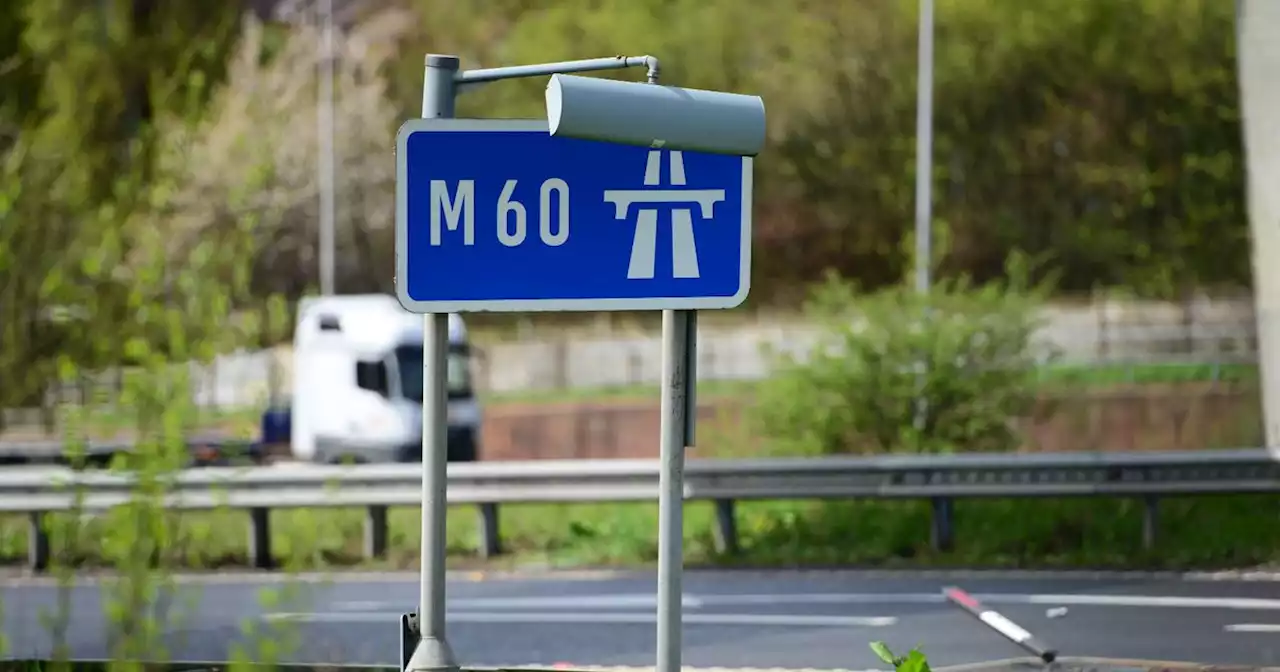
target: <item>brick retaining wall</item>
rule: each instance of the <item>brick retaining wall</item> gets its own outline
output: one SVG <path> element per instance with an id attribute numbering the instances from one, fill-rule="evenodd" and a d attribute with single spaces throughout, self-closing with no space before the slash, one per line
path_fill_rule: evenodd
<path id="1" fill-rule="evenodd" d="M 1250 384 L 1194 383 L 1190 384 L 1125 386 L 1064 397 L 1045 397 L 1032 416 L 1019 421 L 1026 439 L 1023 451 L 1113 450 L 1117 451 L 1197 449 L 1213 447 L 1245 447 L 1261 443 L 1260 407 L 1256 387 Z M 620 401 L 612 402 L 496 405 L 486 408 L 482 439 L 483 460 L 656 457 L 659 415 L 657 399 L 650 402 Z M 699 406 L 698 445 L 708 452 L 731 443 L 735 454 L 751 454 L 749 430 L 742 418 L 744 401 L 730 399 L 707 400 Z"/>

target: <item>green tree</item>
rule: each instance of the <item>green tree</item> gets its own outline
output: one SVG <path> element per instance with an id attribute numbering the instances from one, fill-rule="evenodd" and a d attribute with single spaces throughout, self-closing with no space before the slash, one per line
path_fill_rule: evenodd
<path id="1" fill-rule="evenodd" d="M 293 26 L 286 35 L 256 21 L 247 21 L 239 49 L 228 65 L 230 78 L 198 124 L 183 124 L 173 130 L 189 139 L 173 145 L 181 149 L 172 168 L 179 172 L 167 219 L 160 223 L 170 244 L 171 263 L 178 263 L 186 249 L 222 235 L 251 215 L 255 220 L 251 275 L 258 297 L 280 292 L 296 297 L 313 287 L 316 279 L 319 146 L 314 122 L 317 102 L 316 63 L 320 36 L 314 26 Z M 390 291 L 392 278 L 395 164 L 388 155 L 400 120 L 388 94 L 385 73 L 409 22 L 403 11 L 392 9 L 375 13 L 336 41 L 340 56 L 335 65 L 335 124 L 337 282 L 340 292 Z"/>
<path id="2" fill-rule="evenodd" d="M 137 313 L 136 293 L 160 290 L 139 285 L 125 252 L 134 243 L 127 223 L 149 207 L 160 178 L 152 172 L 157 120 L 198 118 L 238 31 L 239 10 L 234 3 L 208 6 L 135 0 L 96 3 L 92 12 L 72 0 L 17 0 L 0 12 L 0 31 L 5 38 L 0 77 L 0 151 L 5 188 L 0 210 L 0 295 L 4 349 L 0 356 L 0 374 L 8 382 L 0 396 L 0 407 L 39 404 L 61 356 L 90 369 L 122 361 L 121 345 L 134 335 L 147 335 L 154 323 Z"/>
<path id="3" fill-rule="evenodd" d="M 1138 2 L 1013 3 L 1001 0 L 944 3 L 939 7 L 937 123 L 938 211 L 956 233 L 957 248 L 949 267 L 985 278 L 999 274 L 1004 250 L 1015 248 L 1052 256 L 1067 289 L 1088 290 L 1095 284 L 1128 286 L 1143 294 L 1170 296 L 1197 285 L 1248 285 L 1248 237 L 1244 207 L 1232 2 L 1149 0 Z"/>
<path id="4" fill-rule="evenodd" d="M 1091 290 L 1098 285 L 1126 285 L 1145 295 L 1171 295 L 1191 286 L 1237 286 L 1248 283 L 1232 2 L 1160 0 L 1029 3 L 1018 0 L 941 0 L 937 9 L 934 213 L 954 233 L 953 251 L 941 270 L 982 280 L 999 276 L 1009 249 L 1049 257 L 1065 291 Z M 436 0 L 415 0 L 422 24 L 413 43 L 460 54 L 469 67 L 629 53 L 653 53 L 664 60 L 664 81 L 677 85 L 761 94 L 769 114 L 769 146 L 757 164 L 756 239 L 769 254 L 756 255 L 755 298 L 786 296 L 830 268 L 871 288 L 897 282 L 907 262 L 899 244 L 913 221 L 917 27 L 916 2 L 793 0 L 765 5 L 717 0 L 570 0 L 556 3 L 495 0 L 474 11 Z M 542 82 L 503 83 L 464 94 L 458 111 L 462 116 L 535 117 L 542 115 Z M 421 53 L 405 53 L 396 88 L 403 117 L 415 116 L 421 77 Z M 607 76 L 638 78 L 641 73 L 625 72 Z"/>

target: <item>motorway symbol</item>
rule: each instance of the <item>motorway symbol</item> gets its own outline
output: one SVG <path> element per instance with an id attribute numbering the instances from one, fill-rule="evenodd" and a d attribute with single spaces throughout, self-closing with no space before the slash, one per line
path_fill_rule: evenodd
<path id="1" fill-rule="evenodd" d="M 751 228 L 752 158 L 665 150 L 549 136 L 546 122 L 483 120 L 423 119 L 404 124 L 397 141 L 396 288 L 403 306 L 414 312 L 724 309 L 740 305 L 749 291 Z"/>

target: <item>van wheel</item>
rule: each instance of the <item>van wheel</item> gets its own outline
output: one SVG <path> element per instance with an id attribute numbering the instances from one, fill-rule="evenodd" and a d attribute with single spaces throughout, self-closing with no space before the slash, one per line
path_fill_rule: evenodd
<path id="1" fill-rule="evenodd" d="M 351 455 L 331 457 L 327 463 L 331 465 L 360 464 L 364 464 L 368 462 L 362 457 Z"/>

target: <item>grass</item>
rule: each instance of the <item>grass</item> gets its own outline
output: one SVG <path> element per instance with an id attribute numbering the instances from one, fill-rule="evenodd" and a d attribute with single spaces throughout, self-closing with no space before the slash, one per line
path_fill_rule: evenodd
<path id="1" fill-rule="evenodd" d="M 525 314 L 495 313 L 473 313 L 466 315 L 468 332 L 473 342 L 482 344 L 506 342 L 529 338 L 553 338 L 560 339 L 598 335 L 653 334 L 661 329 L 661 313 L 657 311 L 620 311 L 595 313 L 547 313 Z M 704 311 L 699 314 L 699 325 L 704 328 L 737 329 L 759 324 L 772 325 L 780 324 L 807 323 L 806 318 L 794 310 L 761 307 L 757 306 L 724 311 Z"/>
<path id="2" fill-rule="evenodd" d="M 1167 384 L 1201 382 L 1237 382 L 1258 379 L 1257 366 L 1245 364 L 1137 364 L 1090 366 L 1073 365 L 1047 367 L 1041 370 L 1041 380 L 1050 387 L 1077 388 L 1112 387 L 1122 385 Z M 506 403 L 547 403 L 656 400 L 660 388 L 656 384 L 551 390 L 534 390 L 488 394 L 483 400 L 491 406 Z M 754 381 L 736 381 L 715 380 L 698 382 L 698 394 L 705 398 L 727 397 L 749 394 L 758 383 Z"/>
<path id="3" fill-rule="evenodd" d="M 1092 386 L 1104 386 L 1128 384 L 1159 384 L 1197 382 L 1234 382 L 1257 379 L 1258 369 L 1256 365 L 1246 364 L 1206 364 L 1189 363 L 1185 364 L 1154 364 L 1087 366 L 1065 366 L 1046 368 L 1042 379 L 1049 384 Z"/>
<path id="4" fill-rule="evenodd" d="M 685 554 L 690 566 L 811 567 L 850 566 L 907 567 L 1029 567 L 1204 568 L 1257 565 L 1280 559 L 1280 539 L 1273 534 L 1280 494 L 1168 499 L 1161 504 L 1156 548 L 1148 551 L 1141 546 L 1142 505 L 1129 499 L 979 500 L 956 502 L 956 548 L 950 552 L 936 552 L 928 545 L 930 512 L 927 502 L 895 501 L 789 502 L 745 502 L 737 505 L 741 554 L 730 558 L 716 552 L 712 539 L 713 509 L 709 503 L 695 502 L 686 506 Z M 628 502 L 624 504 L 512 505 L 500 509 L 505 556 L 483 563 L 476 555 L 477 515 L 471 507 L 455 507 L 449 511 L 449 553 L 453 566 L 471 568 L 645 566 L 657 559 L 657 505 Z M 420 542 L 418 509 L 400 508 L 391 510 L 388 559 L 368 563 L 361 558 L 362 518 L 361 510 L 282 510 L 273 513 L 273 548 L 278 560 L 296 568 L 407 568 L 416 566 Z M 165 549 L 171 566 L 205 570 L 246 564 L 247 514 L 231 511 L 180 514 L 181 543 Z M 15 564 L 26 558 L 25 518 L 0 517 L 0 561 Z M 79 562 L 102 565 L 101 551 L 88 546 Z M 105 520 L 87 520 L 86 539 L 93 539 Z"/>
<path id="5" fill-rule="evenodd" d="M 259 408 L 231 409 L 206 409 L 187 423 L 192 433 L 204 433 L 234 437 L 255 437 L 259 431 L 264 406 Z M 56 421 L 52 432 L 42 424 L 27 422 L 10 424 L 0 430 L 0 441 L 39 440 L 56 439 L 62 436 L 63 427 L 80 424 L 68 418 L 76 406 L 66 406 Z M 131 438 L 135 433 L 128 420 L 130 411 L 126 408 L 96 408 L 93 420 L 87 424 L 91 436 L 102 439 L 119 438 Z"/>

